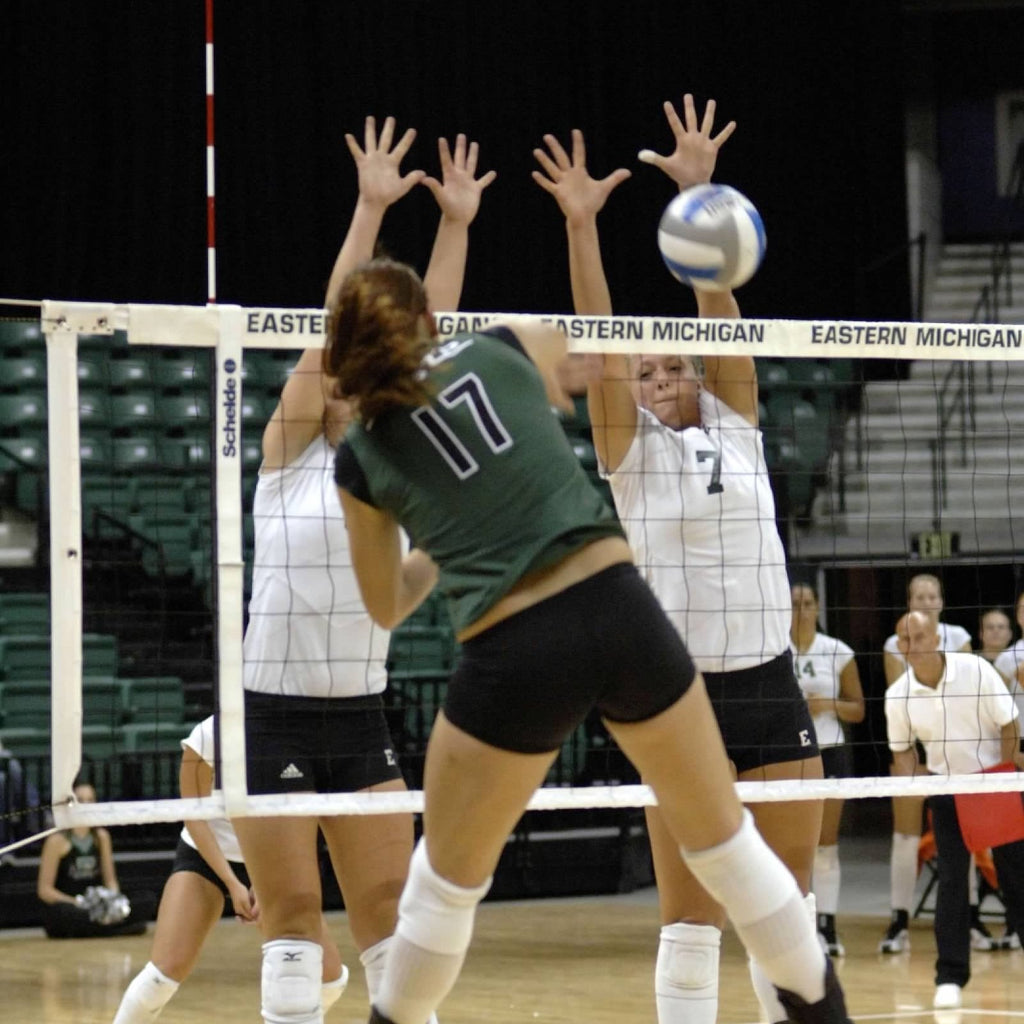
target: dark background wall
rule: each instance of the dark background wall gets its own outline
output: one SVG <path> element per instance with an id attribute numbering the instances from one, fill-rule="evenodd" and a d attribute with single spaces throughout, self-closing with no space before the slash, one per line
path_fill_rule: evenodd
<path id="1" fill-rule="evenodd" d="M 531 151 L 546 130 L 565 137 L 572 126 L 585 129 L 594 173 L 629 165 L 635 176 L 616 193 L 601 221 L 616 307 L 623 312 L 680 314 L 692 311 L 692 299 L 663 270 L 654 241 L 657 218 L 672 193 L 667 178 L 634 160 L 639 147 L 669 148 L 660 103 L 688 91 L 717 98 L 721 117 L 740 123 L 720 160 L 718 178 L 746 191 L 762 210 L 769 238 L 767 262 L 740 298 L 748 315 L 899 318 L 909 315 L 903 259 L 865 279 L 860 269 L 905 241 L 901 11 L 895 0 L 823 4 L 816 0 L 763 4 L 698 0 L 620 2 L 379 0 L 373 3 L 260 0 L 221 2 L 216 9 L 217 177 L 219 299 L 250 304 L 317 305 L 354 197 L 354 176 L 342 133 L 360 130 L 365 114 L 394 114 L 421 134 L 405 166 L 436 170 L 436 137 L 464 130 L 481 142 L 482 166 L 499 170 L 474 230 L 464 307 L 480 309 L 567 309 L 569 295 L 561 220 L 552 200 L 530 181 Z M 0 165 L 0 295 L 201 303 L 206 298 L 203 118 L 203 5 L 201 0 L 108 1 L 84 4 L 7 0 L 0 85 L 6 111 Z M 419 188 L 385 222 L 385 241 L 396 255 L 423 266 L 436 221 L 431 195 Z"/>

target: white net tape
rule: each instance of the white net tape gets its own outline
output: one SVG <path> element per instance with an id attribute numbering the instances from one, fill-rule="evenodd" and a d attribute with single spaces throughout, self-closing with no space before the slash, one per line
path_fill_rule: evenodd
<path id="1" fill-rule="evenodd" d="M 51 508 L 62 512 L 52 517 L 51 542 L 53 601 L 53 804 L 57 826 L 160 822 L 252 814 L 289 815 L 389 813 L 422 810 L 422 793 L 249 796 L 246 791 L 241 670 L 242 578 L 240 476 L 238 460 L 228 444 L 216 444 L 217 548 L 219 687 L 223 795 L 197 800 L 162 800 L 75 804 L 68 796 L 81 759 L 82 684 L 81 521 L 78 467 L 76 336 L 126 330 L 130 344 L 212 347 L 216 349 L 216 437 L 224 441 L 236 428 L 242 354 L 245 348 L 304 349 L 323 343 L 324 310 L 100 304 L 44 302 L 41 321 L 48 340 L 50 465 L 70 467 L 68 473 L 51 473 Z M 728 354 L 773 357 L 927 360 L 1018 361 L 1024 359 L 1024 327 L 974 324 L 571 316 L 543 316 L 563 329 L 577 353 L 637 351 L 693 355 Z M 948 792 L 1003 792 L 1022 789 L 1016 774 L 990 774 L 738 783 L 737 790 L 744 801 L 929 795 Z M 650 791 L 642 785 L 543 788 L 530 801 L 530 810 L 637 807 L 653 803 Z M 495 321 L 513 322 L 523 314 L 441 314 L 436 317 L 442 336 L 476 329 Z"/>

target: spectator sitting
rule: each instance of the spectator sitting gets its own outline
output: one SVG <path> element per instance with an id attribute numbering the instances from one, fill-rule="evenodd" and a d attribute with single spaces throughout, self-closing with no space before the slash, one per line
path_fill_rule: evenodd
<path id="1" fill-rule="evenodd" d="M 49 938 L 72 938 L 143 934 L 155 907 L 155 898 L 149 893 L 136 893 L 130 901 L 120 891 L 114 863 L 110 833 L 104 828 L 78 827 L 48 836 L 42 847 L 36 892 L 43 904 L 43 926 Z M 73 790 L 78 803 L 96 802 L 95 789 L 89 783 L 78 783 Z"/>

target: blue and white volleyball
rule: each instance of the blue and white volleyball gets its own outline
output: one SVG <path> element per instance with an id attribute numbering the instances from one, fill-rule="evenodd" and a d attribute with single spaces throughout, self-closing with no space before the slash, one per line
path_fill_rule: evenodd
<path id="1" fill-rule="evenodd" d="M 682 191 L 670 202 L 662 216 L 658 231 L 658 245 L 667 267 L 677 279 L 695 289 L 720 292 L 735 289 L 749 281 L 760 265 L 766 249 L 766 237 L 762 220 L 755 206 L 737 189 L 722 184 L 700 184 Z"/>

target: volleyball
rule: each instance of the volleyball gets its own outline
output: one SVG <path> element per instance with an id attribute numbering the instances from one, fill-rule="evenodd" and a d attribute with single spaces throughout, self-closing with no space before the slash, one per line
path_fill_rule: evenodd
<path id="1" fill-rule="evenodd" d="M 658 245 L 665 264 L 674 277 L 698 290 L 724 292 L 739 287 L 748 281 L 758 269 L 767 246 L 763 223 L 755 206 L 737 189 L 722 184 L 700 184 L 682 191 L 669 203 L 662 216 L 658 231 Z"/>

